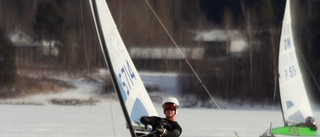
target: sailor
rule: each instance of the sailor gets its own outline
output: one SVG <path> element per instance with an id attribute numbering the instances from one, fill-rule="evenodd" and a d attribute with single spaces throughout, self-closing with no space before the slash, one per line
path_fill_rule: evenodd
<path id="1" fill-rule="evenodd" d="M 140 122 L 146 126 L 149 125 L 153 126 L 152 127 L 152 131 L 146 136 L 151 137 L 178 137 L 181 135 L 182 131 L 182 129 L 178 123 L 176 119 L 177 110 L 179 109 L 179 101 L 174 97 L 168 97 L 163 100 L 162 105 L 163 110 L 166 117 L 164 118 L 162 118 L 154 116 L 143 116 L 140 118 Z"/>
<path id="2" fill-rule="evenodd" d="M 306 123 L 308 128 L 309 127 L 313 130 L 317 130 L 317 127 L 314 123 L 315 121 L 313 117 L 309 116 L 306 118 Z"/>
<path id="3" fill-rule="evenodd" d="M 317 130 L 317 126 L 314 124 L 314 120 L 315 121 L 313 117 L 309 116 L 305 119 L 305 123 L 300 123 L 296 126 L 304 127 L 308 127 L 313 130 Z"/>

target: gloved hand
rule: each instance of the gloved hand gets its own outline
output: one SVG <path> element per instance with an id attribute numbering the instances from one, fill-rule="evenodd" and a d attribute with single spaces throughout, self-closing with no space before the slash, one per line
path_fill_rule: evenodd
<path id="1" fill-rule="evenodd" d="M 146 125 L 147 124 L 149 123 L 149 119 L 146 117 L 141 117 L 140 120 L 141 123 Z"/>
<path id="2" fill-rule="evenodd" d="M 160 136 L 166 135 L 167 134 L 167 130 L 166 129 L 162 127 L 158 127 L 157 129 L 156 127 L 156 131 L 160 134 Z"/>
<path id="3" fill-rule="evenodd" d="M 148 118 L 144 117 L 142 117 L 141 116 L 140 121 L 143 125 L 144 123 L 145 129 L 147 129 L 148 123 L 149 122 Z"/>

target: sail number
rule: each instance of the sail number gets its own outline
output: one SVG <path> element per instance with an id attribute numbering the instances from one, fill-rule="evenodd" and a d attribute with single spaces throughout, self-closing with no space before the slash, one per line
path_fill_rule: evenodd
<path id="1" fill-rule="evenodd" d="M 289 127 L 288 129 L 288 133 L 291 133 L 293 135 L 299 135 L 299 131 L 297 127 Z"/>
<path id="2" fill-rule="evenodd" d="M 293 65 L 284 70 L 286 79 L 291 78 L 297 75 L 297 72 L 294 66 Z"/>
<path id="3" fill-rule="evenodd" d="M 284 49 L 286 50 L 290 48 L 291 48 L 291 42 L 290 38 L 285 38 L 284 41 Z"/>
<path id="4" fill-rule="evenodd" d="M 121 71 L 119 72 L 118 77 L 124 90 L 127 95 L 129 95 L 132 89 L 132 85 L 133 86 L 135 81 L 137 80 L 136 75 L 132 69 L 128 61 L 126 61 L 126 64 L 121 67 Z"/>

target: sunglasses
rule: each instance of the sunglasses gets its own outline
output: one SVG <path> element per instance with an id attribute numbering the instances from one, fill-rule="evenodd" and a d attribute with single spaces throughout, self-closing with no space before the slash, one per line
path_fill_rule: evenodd
<path id="1" fill-rule="evenodd" d="M 162 106 L 164 110 L 176 110 L 177 108 L 176 104 L 172 103 L 164 103 L 166 104 L 162 104 L 164 105 Z"/>

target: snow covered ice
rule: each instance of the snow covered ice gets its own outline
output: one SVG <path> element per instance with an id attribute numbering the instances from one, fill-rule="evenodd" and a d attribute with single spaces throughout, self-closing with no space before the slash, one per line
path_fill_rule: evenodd
<path id="1" fill-rule="evenodd" d="M 90 105 L 57 105 L 51 104 L 48 100 L 55 98 L 71 98 L 82 99 L 97 98 L 97 94 L 89 91 L 99 90 L 99 85 L 92 83 L 88 83 L 78 80 L 72 81 L 78 88 L 68 91 L 55 94 L 38 95 L 20 99 L 0 100 L 0 137 L 126 137 L 130 136 L 129 130 L 126 129 L 125 120 L 118 100 L 108 97 L 101 99 L 99 103 Z M 235 137 L 237 133 L 239 137 L 257 137 L 267 130 L 272 122 L 273 127 L 282 126 L 282 117 L 279 107 L 272 111 L 271 107 L 258 108 L 244 107 L 224 106 L 221 110 L 210 108 L 182 108 L 178 110 L 177 119 L 183 130 L 181 137 Z M 158 101 L 155 101 L 155 106 L 159 115 L 163 117 L 163 112 Z M 319 110 L 313 113 L 318 123 L 320 123 L 319 119 L 320 115 Z M 23 104 L 18 102 L 24 102 L 31 105 L 13 105 L 16 104 Z M 154 96 L 161 95 L 161 93 L 154 93 Z"/>
<path id="2" fill-rule="evenodd" d="M 1 116 L 0 117 L 0 136 L 3 137 L 126 137 L 130 136 L 129 131 L 126 129 L 124 117 L 118 101 L 111 101 L 100 104 L 89 106 L 68 106 L 46 105 L 0 105 Z M 217 109 L 197 108 L 180 108 L 178 115 L 178 121 L 183 128 L 182 137 L 231 137 L 235 136 L 235 131 L 241 137 L 256 137 L 262 134 L 269 126 L 271 120 L 278 122 L 273 125 L 282 125 L 281 115 L 280 111 L 275 112 L 264 110 L 236 110 L 232 109 L 222 110 L 223 116 Z M 160 115 L 162 111 L 159 104 L 155 104 Z M 317 112 L 315 116 L 320 116 Z"/>

